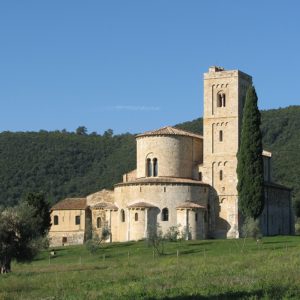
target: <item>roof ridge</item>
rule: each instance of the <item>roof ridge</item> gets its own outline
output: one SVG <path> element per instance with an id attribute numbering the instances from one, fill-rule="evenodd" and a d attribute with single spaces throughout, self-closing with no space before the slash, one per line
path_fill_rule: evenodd
<path id="1" fill-rule="evenodd" d="M 199 138 L 203 138 L 203 136 L 199 134 L 194 133 L 190 131 L 185 130 L 171 126 L 165 126 L 158 129 L 150 131 L 147 131 L 143 133 L 137 135 L 136 137 L 139 137 L 151 135 L 172 135 L 187 136 Z"/>

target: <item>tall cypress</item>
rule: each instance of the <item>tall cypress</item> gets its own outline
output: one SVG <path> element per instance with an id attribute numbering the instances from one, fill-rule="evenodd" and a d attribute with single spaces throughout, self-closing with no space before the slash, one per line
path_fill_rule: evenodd
<path id="1" fill-rule="evenodd" d="M 257 103 L 258 98 L 254 87 L 250 86 L 247 91 L 243 114 L 241 137 L 239 150 L 237 155 L 238 161 L 237 169 L 238 183 L 237 190 L 238 188 L 239 207 L 244 217 L 256 219 L 261 214 L 264 207 L 264 176 L 263 172 L 262 143 L 262 135 L 260 130 L 261 118 Z"/>

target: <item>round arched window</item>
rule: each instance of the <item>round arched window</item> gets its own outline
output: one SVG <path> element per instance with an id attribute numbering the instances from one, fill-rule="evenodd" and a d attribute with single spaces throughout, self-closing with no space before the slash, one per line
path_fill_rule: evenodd
<path id="1" fill-rule="evenodd" d="M 164 208 L 162 211 L 162 221 L 168 221 L 169 217 L 169 213 L 168 208 Z"/>
<path id="2" fill-rule="evenodd" d="M 97 228 L 100 228 L 102 223 L 102 221 L 100 217 L 98 217 L 97 220 Z"/>

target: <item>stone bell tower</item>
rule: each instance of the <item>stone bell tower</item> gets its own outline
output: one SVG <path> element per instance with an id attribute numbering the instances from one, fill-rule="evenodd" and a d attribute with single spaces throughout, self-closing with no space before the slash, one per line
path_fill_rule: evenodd
<path id="1" fill-rule="evenodd" d="M 212 236 L 219 237 L 237 238 L 239 236 L 238 211 L 237 175 L 236 171 L 237 165 L 237 154 L 239 145 L 241 129 L 242 113 L 247 87 L 252 84 L 252 77 L 238 70 L 227 71 L 220 67 L 210 67 L 208 73 L 204 73 L 204 116 L 203 120 L 204 130 L 204 161 L 203 166 L 199 168 L 203 175 L 203 181 L 212 186 L 209 204 L 209 219 L 210 233 Z"/>

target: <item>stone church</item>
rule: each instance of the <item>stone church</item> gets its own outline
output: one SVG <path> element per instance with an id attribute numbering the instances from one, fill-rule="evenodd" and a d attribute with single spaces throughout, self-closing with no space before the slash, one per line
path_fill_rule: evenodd
<path id="1" fill-rule="evenodd" d="M 159 225 L 164 234 L 172 226 L 177 226 L 187 233 L 186 238 L 191 239 L 220 238 L 239 238 L 242 220 L 239 214 L 237 187 L 237 153 L 240 139 L 243 108 L 247 87 L 252 84 L 252 77 L 238 70 L 227 71 L 220 67 L 210 67 L 208 72 L 204 74 L 204 99 L 203 136 L 171 127 L 166 127 L 136 135 L 137 158 L 135 170 L 123 175 L 123 181 L 115 185 L 113 190 L 103 190 L 83 198 L 67 198 L 54 205 L 51 210 L 52 226 L 49 233 L 52 245 L 83 244 L 90 227 L 94 233 L 101 234 L 103 228 L 107 226 L 111 230 L 110 242 L 146 239 L 149 229 Z M 272 182 L 271 165 L 272 153 L 263 150 L 265 189 L 265 207 L 260 219 L 262 235 L 293 234 L 293 216 L 291 204 L 291 189 Z"/>

